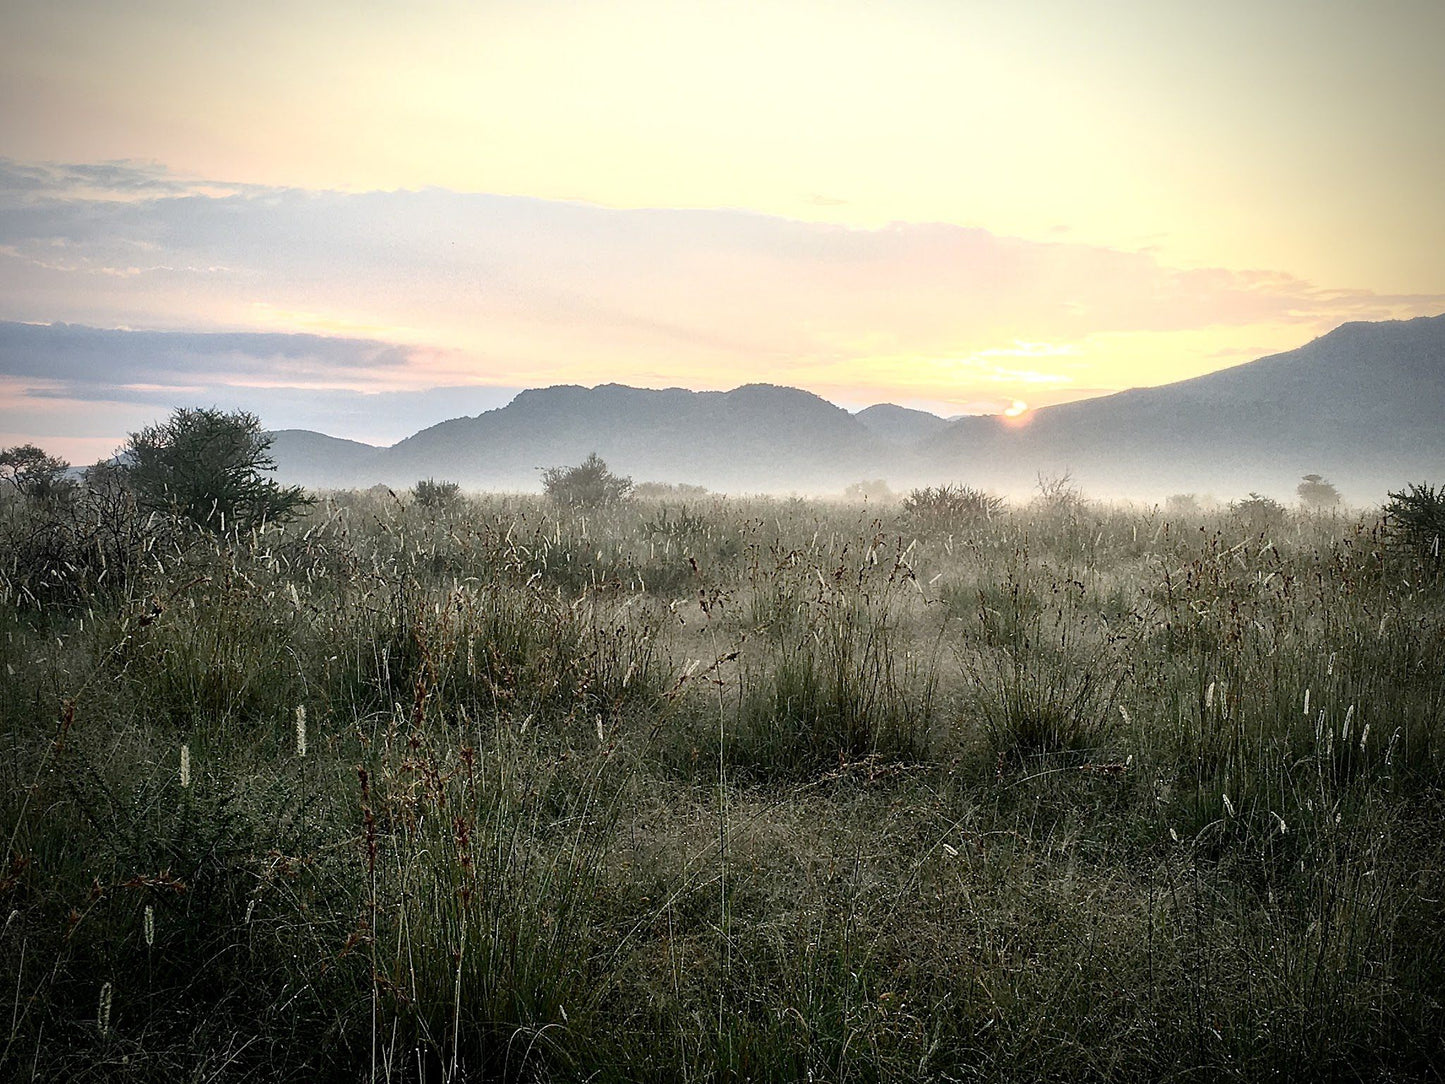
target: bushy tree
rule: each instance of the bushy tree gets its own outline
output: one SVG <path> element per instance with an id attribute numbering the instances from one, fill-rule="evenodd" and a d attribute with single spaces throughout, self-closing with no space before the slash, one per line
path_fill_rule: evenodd
<path id="1" fill-rule="evenodd" d="M 0 478 L 23 497 L 39 500 L 49 500 L 63 497 L 74 491 L 74 483 L 66 476 L 70 466 L 65 460 L 48 454 L 34 444 L 24 444 L 0 450 Z"/>
<path id="2" fill-rule="evenodd" d="M 1309 474 L 1304 476 L 1296 488 L 1296 494 L 1304 508 L 1315 510 L 1323 510 L 1336 507 L 1341 499 L 1337 488 L 1330 482 L 1318 474 Z"/>
<path id="3" fill-rule="evenodd" d="M 264 521 L 285 520 L 310 502 L 300 487 L 283 487 L 265 475 L 276 468 L 269 451 L 273 438 L 262 429 L 258 417 L 246 411 L 225 412 L 215 408 L 179 408 L 167 420 L 132 434 L 122 454 L 125 474 L 142 508 L 169 511 L 213 530 L 245 530 Z"/>
<path id="4" fill-rule="evenodd" d="M 594 451 L 581 464 L 569 467 L 555 467 L 543 469 L 541 476 L 545 494 L 559 503 L 579 507 L 600 507 L 615 504 L 625 499 L 633 489 L 632 478 L 614 474 Z"/>

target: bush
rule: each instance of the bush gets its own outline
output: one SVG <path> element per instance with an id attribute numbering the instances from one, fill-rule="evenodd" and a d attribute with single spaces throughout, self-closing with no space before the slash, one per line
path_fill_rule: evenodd
<path id="1" fill-rule="evenodd" d="M 621 502 L 631 493 L 633 486 L 631 478 L 614 474 L 594 451 L 577 466 L 545 468 L 541 473 L 545 495 L 561 504 L 587 508 L 608 506 Z"/>
<path id="2" fill-rule="evenodd" d="M 1270 497 L 1251 491 L 1246 498 L 1231 503 L 1229 509 L 1232 515 L 1241 521 L 1249 531 L 1264 531 L 1276 529 L 1284 523 L 1287 514 L 1284 505 Z"/>
<path id="3" fill-rule="evenodd" d="M 1003 499 L 968 486 L 948 484 L 936 487 L 913 489 L 903 501 L 903 511 L 911 527 L 921 532 L 950 532 L 978 527 L 999 515 L 1005 508 Z"/>
<path id="4" fill-rule="evenodd" d="M 1384 509 L 1392 538 L 1410 548 L 1427 552 L 1438 559 L 1441 551 L 1441 539 L 1445 534 L 1445 487 L 1438 488 L 1426 483 L 1410 483 L 1403 490 L 1389 493 L 1390 500 Z"/>
<path id="5" fill-rule="evenodd" d="M 417 482 L 414 486 L 412 492 L 414 499 L 419 505 L 429 508 L 446 508 L 455 505 L 460 497 L 460 484 L 453 481 L 437 481 L 433 479 L 424 479 Z"/>
<path id="6" fill-rule="evenodd" d="M 176 555 L 189 546 L 185 524 L 149 516 L 137 507 L 135 497 L 115 465 L 105 464 L 87 470 L 83 485 L 67 481 L 60 496 L 16 502 L 0 510 L 0 597 L 22 608 L 41 608 L 51 603 L 71 603 L 117 591 L 124 593 L 135 581 L 159 569 L 157 554 Z"/>
<path id="7" fill-rule="evenodd" d="M 634 486 L 631 497 L 647 500 L 682 499 L 698 499 L 709 495 L 707 488 L 699 485 L 679 483 L 645 482 Z"/>
<path id="8" fill-rule="evenodd" d="M 276 467 L 269 453 L 273 438 L 262 430 L 258 417 L 246 411 L 224 412 L 214 408 L 176 409 L 167 421 L 133 433 L 122 455 L 128 479 L 143 509 L 171 512 L 213 530 L 246 530 L 264 521 L 287 519 L 309 503 L 300 487 L 284 487 L 263 475 Z"/>

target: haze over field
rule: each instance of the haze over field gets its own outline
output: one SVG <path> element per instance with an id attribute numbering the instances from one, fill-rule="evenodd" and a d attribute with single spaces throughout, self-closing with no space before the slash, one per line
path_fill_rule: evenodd
<path id="1" fill-rule="evenodd" d="M 182 404 L 254 409 L 266 423 L 385 446 L 444 420 L 504 406 L 519 390 L 567 383 L 725 391 L 751 382 L 795 386 L 851 411 L 886 402 L 946 416 L 1028 410 L 1134 387 L 1167 384 L 1299 346 L 1347 321 L 1405 318 L 1445 312 L 1445 215 L 1433 184 L 1445 168 L 1445 137 L 1431 115 L 1445 88 L 1433 47 L 1445 34 L 1445 8 L 1420 1 L 1377 10 L 1313 5 L 1062 4 L 710 5 L 424 4 L 393 13 L 314 4 L 303 14 L 268 3 L 204 11 L 155 0 L 137 5 L 11 3 L 0 21 L 0 321 L 76 325 L 34 342 L 7 326 L 0 339 L 0 443 L 32 441 L 81 463 L 111 453 L 129 432 Z"/>
<path id="2" fill-rule="evenodd" d="M 0 891 L 0 1077 L 37 1081 L 440 1084 L 991 1084 L 996 1081 L 1440 1081 L 1445 1056 L 1445 694 L 1445 1 L 1195 0 L 414 0 L 410 3 L 0 0 Z"/>

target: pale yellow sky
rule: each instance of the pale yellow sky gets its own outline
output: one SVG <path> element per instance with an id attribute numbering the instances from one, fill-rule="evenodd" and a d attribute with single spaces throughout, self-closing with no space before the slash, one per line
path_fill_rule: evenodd
<path id="1" fill-rule="evenodd" d="M 729 209 L 873 231 L 898 223 L 954 225 L 1068 250 L 1026 294 L 1067 304 L 1099 267 L 1087 250 L 1146 256 L 1168 272 L 1270 272 L 1311 291 L 1311 304 L 1223 320 L 1205 303 L 1197 321 L 1158 326 L 1147 289 L 1136 296 L 1137 317 L 1051 331 L 1048 316 L 960 325 L 948 317 L 949 295 L 881 302 L 865 330 L 805 297 L 812 345 L 791 358 L 788 378 L 846 401 L 888 395 L 941 404 L 977 402 L 982 384 L 959 377 L 958 359 L 1038 340 L 1067 351 L 1062 394 L 1170 380 L 1302 342 L 1345 318 L 1435 312 L 1445 308 L 1445 127 L 1437 119 L 1445 98 L 1445 5 L 1435 0 L 1373 3 L 1261 2 L 804 3 L 338 3 L 12 3 L 0 15 L 0 154 L 14 164 L 148 162 L 178 178 L 334 193 L 431 187 L 629 208 Z M 670 365 L 621 334 L 589 356 L 584 316 L 562 329 L 518 326 L 504 351 L 519 362 L 505 372 L 466 358 L 499 352 L 500 339 L 469 324 L 465 305 L 428 306 L 420 267 L 395 307 L 288 273 L 222 293 L 175 282 L 103 302 L 89 279 L 10 299 L 0 318 L 128 326 L 295 330 L 363 325 L 394 341 L 459 352 L 460 376 L 488 384 L 564 376 L 716 386 L 747 367 L 726 350 L 675 348 Z M 625 306 L 714 335 L 725 320 L 683 285 L 637 277 Z M 757 270 L 706 233 L 677 239 L 672 261 L 711 283 Z M 749 312 L 728 311 L 725 323 L 750 344 L 788 322 L 787 252 L 768 254 L 781 291 L 753 329 Z M 869 290 L 920 290 L 919 275 L 867 279 Z M 389 222 L 341 216 L 384 248 Z M 997 390 L 1003 402 L 1030 386 L 1023 380 Z M 154 245 L 173 243 L 184 225 L 173 223 Z M 566 251 L 566 231 L 537 243 Z M 527 272 L 545 280 L 556 268 L 545 261 Z"/>

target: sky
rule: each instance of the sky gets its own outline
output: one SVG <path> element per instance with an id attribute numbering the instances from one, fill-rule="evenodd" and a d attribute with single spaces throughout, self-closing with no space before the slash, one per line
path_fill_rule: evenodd
<path id="1" fill-rule="evenodd" d="M 1445 96 L 1445 5 L 1436 0 L 1147 2 L 650 3 L 617 2 L 217 4 L 11 1 L 0 8 L 0 446 L 30 440 L 78 462 L 91 462 L 176 405 L 252 408 L 267 423 L 387 444 L 440 419 L 502 406 L 519 388 L 559 383 L 719 389 L 761 381 L 802 386 L 851 409 L 886 400 L 951 414 L 1023 409 L 1193 376 L 1301 344 L 1342 322 L 1445 313 L 1445 126 L 1437 121 Z"/>

